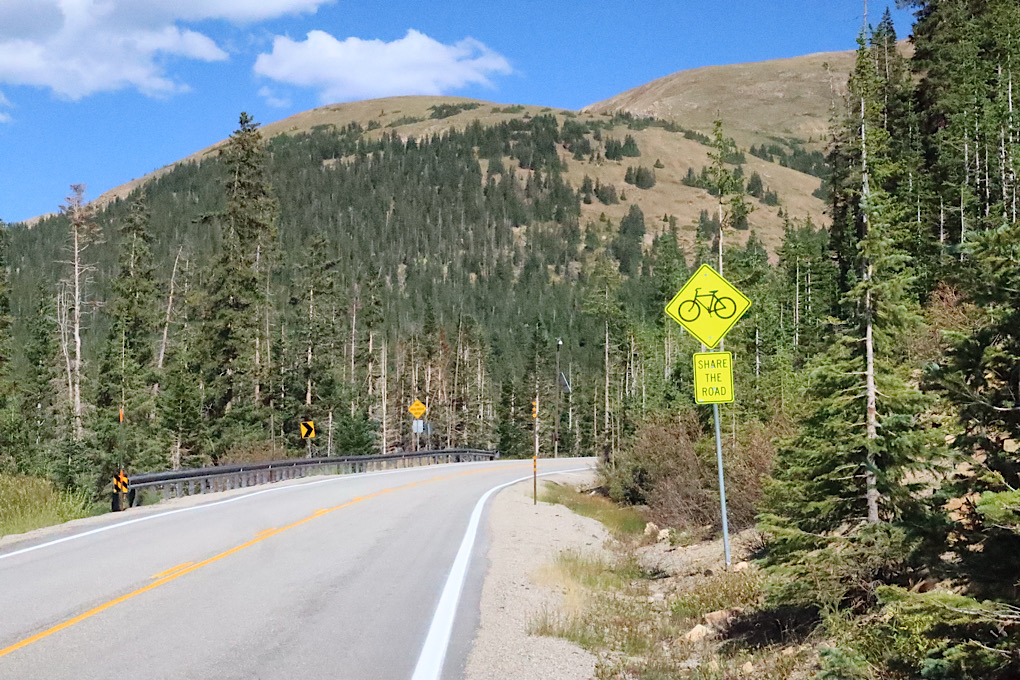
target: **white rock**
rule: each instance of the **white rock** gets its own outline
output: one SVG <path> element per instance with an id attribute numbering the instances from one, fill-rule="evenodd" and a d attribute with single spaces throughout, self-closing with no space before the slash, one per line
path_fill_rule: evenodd
<path id="1" fill-rule="evenodd" d="M 669 529 L 663 529 L 658 532 L 657 539 L 658 542 L 668 541 L 670 537 L 670 533 L 671 533 Z"/>
<path id="2" fill-rule="evenodd" d="M 741 561 L 733 566 L 733 571 L 736 572 L 742 571 L 749 568 L 749 563 L 745 561 Z"/>
<path id="3" fill-rule="evenodd" d="M 656 524 L 652 522 L 648 522 L 645 527 L 644 531 L 644 535 L 649 537 L 653 536 L 657 536 L 659 532 L 659 528 Z"/>
<path id="4" fill-rule="evenodd" d="M 685 635 L 686 639 L 693 642 L 700 642 L 711 636 L 712 630 L 702 624 L 698 624 Z"/>
<path id="5" fill-rule="evenodd" d="M 755 669 L 753 664 L 749 661 L 742 664 L 741 671 L 746 674 L 752 674 Z"/>
<path id="6" fill-rule="evenodd" d="M 738 612 L 734 609 L 722 609 L 706 614 L 704 618 L 708 626 L 717 630 L 723 630 L 735 617 Z"/>

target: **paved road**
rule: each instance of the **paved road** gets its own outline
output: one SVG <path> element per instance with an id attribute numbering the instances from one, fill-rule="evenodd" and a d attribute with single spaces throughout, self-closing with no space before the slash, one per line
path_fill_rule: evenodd
<path id="1" fill-rule="evenodd" d="M 430 679 L 459 677 L 474 634 L 485 555 L 485 525 L 481 499 L 494 487 L 531 474 L 531 461 L 498 461 L 430 467 L 353 476 L 310 478 L 299 483 L 271 486 L 174 510 L 135 509 L 71 531 L 0 548 L 0 679 L 86 680 L 91 678 L 200 679 Z M 540 460 L 539 473 L 589 467 L 592 459 Z"/>

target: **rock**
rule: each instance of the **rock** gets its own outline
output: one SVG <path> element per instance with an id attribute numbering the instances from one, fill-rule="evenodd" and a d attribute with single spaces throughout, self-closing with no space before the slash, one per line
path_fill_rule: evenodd
<path id="1" fill-rule="evenodd" d="M 670 533 L 671 533 L 669 529 L 663 529 L 658 532 L 657 537 L 658 542 L 668 541 L 670 537 Z"/>
<path id="2" fill-rule="evenodd" d="M 755 669 L 753 664 L 749 661 L 742 664 L 741 671 L 746 674 L 752 674 Z"/>
<path id="3" fill-rule="evenodd" d="M 797 652 L 797 648 L 793 647 L 787 647 L 782 650 L 781 655 L 784 656 L 794 656 Z"/>
<path id="4" fill-rule="evenodd" d="M 688 640 L 694 642 L 699 642 L 704 640 L 711 636 L 712 632 L 711 629 L 701 624 L 696 624 L 684 637 Z"/>
<path id="5" fill-rule="evenodd" d="M 745 570 L 749 568 L 749 563 L 745 561 L 741 561 L 733 566 L 733 572 L 737 572 Z"/>
<path id="6" fill-rule="evenodd" d="M 659 528 L 656 524 L 652 522 L 648 522 L 645 527 L 644 532 L 644 536 L 650 537 L 657 536 L 659 532 Z"/>
<path id="7" fill-rule="evenodd" d="M 736 609 L 722 609 L 706 614 L 704 618 L 708 626 L 716 630 L 721 630 L 725 629 L 738 613 Z"/>

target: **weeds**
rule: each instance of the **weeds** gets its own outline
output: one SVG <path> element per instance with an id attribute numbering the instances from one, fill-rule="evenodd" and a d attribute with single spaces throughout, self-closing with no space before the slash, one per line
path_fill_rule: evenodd
<path id="1" fill-rule="evenodd" d="M 643 533 L 646 523 L 644 516 L 636 507 L 622 507 L 599 495 L 581 493 L 569 487 L 551 482 L 546 482 L 541 497 L 543 502 L 563 505 L 579 515 L 595 519 L 603 523 L 615 537 L 637 537 Z"/>
<path id="2" fill-rule="evenodd" d="M 41 478 L 21 476 L 0 475 L 0 536 L 21 533 L 42 527 L 61 523 L 69 520 L 88 516 L 94 513 L 87 493 L 62 491 L 55 489 L 52 483 Z"/>
<path id="3" fill-rule="evenodd" d="M 756 571 L 746 570 L 737 572 L 719 572 L 709 577 L 693 589 L 681 592 L 670 608 L 674 617 L 683 620 L 700 620 L 705 614 L 722 609 L 734 609 L 749 610 L 761 606 L 765 598 L 763 577 Z"/>
<path id="4" fill-rule="evenodd" d="M 647 573 L 633 555 L 623 556 L 614 561 L 595 555 L 586 555 L 578 551 L 569 550 L 560 553 L 556 558 L 555 566 L 565 577 L 587 588 L 596 590 L 619 589 L 638 579 L 647 578 Z"/>

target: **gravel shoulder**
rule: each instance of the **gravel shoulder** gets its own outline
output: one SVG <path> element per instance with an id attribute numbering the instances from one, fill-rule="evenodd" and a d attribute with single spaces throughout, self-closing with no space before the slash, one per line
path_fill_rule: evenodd
<path id="1" fill-rule="evenodd" d="M 535 616 L 545 609 L 558 610 L 564 603 L 564 591 L 542 575 L 542 570 L 563 550 L 599 551 L 610 535 L 598 520 L 578 516 L 564 506 L 544 503 L 533 505 L 530 481 L 507 488 L 496 496 L 488 513 L 489 547 L 489 565 L 482 588 L 480 626 L 468 659 L 465 674 L 467 680 L 588 680 L 593 677 L 596 660 L 595 656 L 566 640 L 530 635 L 528 629 Z M 593 472 L 556 475 L 556 481 L 577 486 L 595 481 Z"/>

